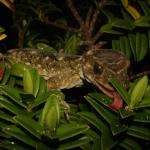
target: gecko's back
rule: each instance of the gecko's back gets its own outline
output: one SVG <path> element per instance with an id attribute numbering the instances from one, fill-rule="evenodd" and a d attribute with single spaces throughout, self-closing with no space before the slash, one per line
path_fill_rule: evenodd
<path id="1" fill-rule="evenodd" d="M 8 51 L 4 56 L 5 58 L 15 62 L 18 63 L 22 63 L 27 65 L 31 65 L 32 67 L 37 69 L 40 75 L 42 75 L 48 82 L 48 87 L 52 89 L 58 89 L 69 88 L 82 85 L 82 80 L 80 79 L 81 67 L 81 57 L 79 56 L 66 56 L 58 54 L 50 53 L 41 51 L 41 50 L 34 49 L 28 48 L 24 48 L 26 49 L 13 49 Z"/>
<path id="2" fill-rule="evenodd" d="M 115 90 L 109 83 L 110 79 L 115 79 L 119 81 L 124 87 L 127 87 L 128 83 L 128 77 L 127 72 L 129 65 L 130 64 L 128 59 L 120 52 L 116 50 L 104 49 L 98 49 L 90 50 L 85 53 L 81 56 L 72 55 L 72 56 L 56 54 L 49 53 L 38 50 L 36 49 L 26 48 L 24 49 L 16 49 L 10 50 L 5 54 L 1 54 L 4 59 L 13 60 L 17 63 L 22 63 L 27 65 L 31 65 L 32 67 L 37 69 L 40 75 L 41 75 L 47 80 L 48 86 L 51 89 L 59 89 L 70 88 L 82 85 L 83 84 L 83 80 L 85 80 L 93 84 L 110 97 L 116 99 L 121 99 L 121 98 Z"/>

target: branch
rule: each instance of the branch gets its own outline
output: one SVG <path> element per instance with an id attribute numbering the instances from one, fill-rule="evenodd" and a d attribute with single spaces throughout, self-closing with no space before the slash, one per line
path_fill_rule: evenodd
<path id="1" fill-rule="evenodd" d="M 79 29 L 75 28 L 60 24 L 57 23 L 48 19 L 49 18 L 45 18 L 44 21 L 46 24 L 51 25 L 58 28 L 67 30 L 68 31 L 76 33 L 79 33 L 85 36 L 85 40 L 79 42 L 80 47 L 81 45 L 88 46 L 90 48 L 101 48 L 107 42 L 97 42 L 100 37 L 101 36 L 104 34 L 99 31 L 98 31 L 95 33 L 93 33 L 93 31 L 95 27 L 96 22 L 98 18 L 98 16 L 100 12 L 100 7 L 101 9 L 104 5 L 106 1 L 107 0 L 100 0 L 100 2 L 98 3 L 96 8 L 94 12 L 93 10 L 93 6 L 90 6 L 90 7 L 87 13 L 86 18 L 85 20 L 82 19 L 77 10 L 72 2 L 72 0 L 66 0 L 67 3 L 69 8 L 71 11 L 75 19 L 76 19 L 80 26 Z"/>
<path id="2" fill-rule="evenodd" d="M 142 72 L 135 75 L 130 76 L 129 78 L 130 80 L 134 80 L 142 76 L 146 75 L 150 75 L 150 70 L 148 70 L 143 72 Z"/>
<path id="3" fill-rule="evenodd" d="M 92 36 L 93 31 L 95 26 L 95 24 L 97 20 L 97 18 L 100 12 L 100 10 L 104 5 L 106 1 L 107 0 L 101 0 L 97 5 L 96 9 L 92 17 L 92 19 L 90 25 L 90 35 Z"/>
<path id="4" fill-rule="evenodd" d="M 72 27 L 62 25 L 49 20 L 47 20 L 44 22 L 48 25 L 51 25 L 58 28 L 63 29 L 68 31 L 77 33 L 81 31 L 80 30 Z"/>
<path id="5" fill-rule="evenodd" d="M 80 41 L 80 44 L 78 45 L 83 46 L 88 46 L 92 45 L 92 41 L 85 40 L 87 41 Z"/>
<path id="6" fill-rule="evenodd" d="M 92 6 L 91 6 L 88 11 L 85 23 L 86 27 L 89 28 L 90 24 L 90 22 L 93 10 Z"/>
<path id="7" fill-rule="evenodd" d="M 70 8 L 71 11 L 73 15 L 78 22 L 82 30 L 85 31 L 86 30 L 85 27 L 83 19 L 81 18 L 78 12 L 74 6 L 71 0 L 66 0 L 69 8 Z"/>
<path id="8" fill-rule="evenodd" d="M 103 33 L 99 31 L 97 31 L 97 32 L 93 38 L 93 43 L 94 43 L 105 33 Z"/>
<path id="9" fill-rule="evenodd" d="M 101 48 L 106 44 L 108 43 L 105 41 L 101 41 L 97 43 L 92 45 L 91 48 L 92 49 L 99 49 Z"/>
<path id="10" fill-rule="evenodd" d="M 25 34 L 27 31 L 30 23 L 30 19 L 28 20 L 26 25 L 23 27 L 21 25 L 23 20 L 21 19 L 23 18 L 21 18 L 17 20 L 16 23 L 16 27 L 18 31 L 18 48 L 23 48 L 24 44 L 24 40 Z"/>

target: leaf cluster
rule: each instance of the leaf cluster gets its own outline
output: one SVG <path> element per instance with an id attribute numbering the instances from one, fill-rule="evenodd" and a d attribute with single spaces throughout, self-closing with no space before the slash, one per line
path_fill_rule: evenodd
<path id="1" fill-rule="evenodd" d="M 102 150 L 114 148 L 115 149 L 123 148 L 128 149 L 142 149 L 146 147 L 150 140 L 150 132 L 149 128 L 150 120 L 150 113 L 149 109 L 150 105 L 149 82 L 146 75 L 131 83 L 127 92 L 117 81 L 113 80 L 110 82 L 118 92 L 124 101 L 124 107 L 119 110 L 115 110 L 110 107 L 113 100 L 106 96 L 98 92 L 94 92 L 87 94 L 84 98 L 84 102 L 72 97 L 71 101 L 66 101 L 64 94 L 60 91 L 53 90 L 49 91 L 46 86 L 46 82 L 36 71 L 36 70 L 28 66 L 21 64 L 11 64 L 10 68 L 7 63 L 1 61 L 0 72 L 1 79 L 0 86 L 0 146 L 1 148 L 10 149 L 14 148 L 19 150 L 24 149 L 65 149 L 71 149 L 76 148 L 85 150 L 89 150 L 93 149 L 97 150 L 102 149 Z M 142 140 L 141 144 L 138 142 Z"/>

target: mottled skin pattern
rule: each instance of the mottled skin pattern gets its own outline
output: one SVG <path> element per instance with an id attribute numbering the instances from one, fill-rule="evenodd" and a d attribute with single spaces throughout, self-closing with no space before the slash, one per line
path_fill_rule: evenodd
<path id="1" fill-rule="evenodd" d="M 129 65 L 129 61 L 126 58 L 121 52 L 112 50 L 104 49 L 91 50 L 87 52 L 81 56 L 69 56 L 58 54 L 53 54 L 45 52 L 40 51 L 40 50 L 28 48 L 23 48 L 25 49 L 17 49 L 9 50 L 7 53 L 3 54 L 3 58 L 6 59 L 13 60 L 18 63 L 23 63 L 29 65 L 30 65 L 38 70 L 39 74 L 41 75 L 47 80 L 48 86 L 51 89 L 59 89 L 70 88 L 83 85 L 83 80 L 84 80 L 88 81 L 96 86 L 106 94 L 111 97 L 113 98 L 112 93 L 114 90 L 108 83 L 110 79 L 116 79 L 122 83 L 122 85 L 126 87 L 128 83 L 128 79 L 127 70 Z"/>
<path id="2" fill-rule="evenodd" d="M 82 81 L 80 77 L 81 71 L 81 57 L 77 56 L 70 56 L 66 57 L 62 55 L 56 55 L 52 53 L 49 53 L 45 52 L 35 49 L 31 49 L 27 48 L 29 49 L 17 49 L 9 50 L 8 53 L 5 54 L 5 58 L 10 60 L 12 61 L 13 60 L 18 63 L 24 63 L 22 64 L 30 65 L 38 70 L 39 74 L 41 75 L 47 80 L 48 86 L 51 89 L 58 89 L 71 88 L 75 86 L 79 86 L 82 85 Z"/>

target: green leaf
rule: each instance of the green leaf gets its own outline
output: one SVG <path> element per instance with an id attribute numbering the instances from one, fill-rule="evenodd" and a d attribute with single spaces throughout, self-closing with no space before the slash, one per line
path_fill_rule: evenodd
<path id="1" fill-rule="evenodd" d="M 33 95 L 36 97 L 38 93 L 40 85 L 40 76 L 35 68 L 34 70 L 33 68 L 33 75 L 32 73 L 33 83 Z"/>
<path id="2" fill-rule="evenodd" d="M 150 84 L 148 84 L 148 86 L 145 92 L 144 97 L 145 98 L 150 98 Z"/>
<path id="3" fill-rule="evenodd" d="M 136 149 L 137 150 L 141 150 L 142 148 L 139 143 L 132 139 L 133 138 L 128 137 L 124 139 L 119 145 L 123 147 L 124 149 L 131 150 Z"/>
<path id="4" fill-rule="evenodd" d="M 37 44 L 36 42 L 36 48 L 44 51 L 51 52 L 56 52 L 56 50 L 54 48 L 47 44 L 42 42 L 38 42 Z"/>
<path id="5" fill-rule="evenodd" d="M 89 128 L 89 126 L 85 124 L 81 124 L 74 122 L 76 123 L 70 123 L 61 125 L 57 130 L 56 132 L 56 136 L 60 141 L 65 140 L 72 137 L 76 136 L 80 134 L 84 134 L 86 130 L 87 131 Z"/>
<path id="6" fill-rule="evenodd" d="M 41 125 L 43 125 L 47 130 L 47 132 L 51 132 L 49 133 L 56 131 L 56 129 L 58 126 L 60 118 L 60 107 L 59 102 L 64 100 L 62 99 L 64 98 L 62 93 L 60 92 L 56 92 L 58 93 L 54 93 L 50 94 L 44 107 L 39 121 L 40 121 Z"/>
<path id="7" fill-rule="evenodd" d="M 108 10 L 106 9 L 102 9 L 103 14 L 104 13 L 108 20 L 108 22 L 110 25 L 115 18 L 117 18 L 112 14 L 114 13 L 112 13 Z"/>
<path id="8" fill-rule="evenodd" d="M 143 60 L 147 53 L 148 49 L 148 42 L 147 35 L 145 33 L 141 33 L 141 42 L 140 40 L 141 44 L 141 49 L 139 53 L 138 55 L 137 53 L 138 57 L 138 61 L 139 61 Z"/>
<path id="9" fill-rule="evenodd" d="M 149 24 L 150 19 L 149 16 L 141 16 L 141 17 L 135 20 L 134 24 L 139 27 L 150 27 L 150 22 Z"/>
<path id="10" fill-rule="evenodd" d="M 13 125 L 9 126 L 5 126 L 7 127 L 3 128 L 3 132 L 13 137 L 14 137 L 19 140 L 33 147 L 35 147 L 37 141 L 36 141 L 31 137 L 30 136 L 30 135 L 24 132 L 19 128 Z"/>
<path id="11" fill-rule="evenodd" d="M 59 18 L 55 20 L 55 23 L 58 24 L 63 27 L 66 26 L 67 26 L 67 20 L 64 18 Z"/>
<path id="12" fill-rule="evenodd" d="M 141 50 L 141 39 L 142 41 L 141 37 L 141 33 L 137 32 L 136 33 L 136 50 L 135 48 L 136 58 L 135 57 L 136 61 L 139 61 L 139 57 Z"/>
<path id="13" fill-rule="evenodd" d="M 46 115 L 44 124 L 46 128 L 46 131 L 48 128 L 49 131 L 47 132 L 50 132 L 50 136 L 53 136 L 53 132 L 55 132 L 58 126 L 60 119 L 60 108 L 58 102 L 56 103 L 52 106 L 51 107 L 47 113 Z"/>
<path id="14" fill-rule="evenodd" d="M 6 67 L 6 64 L 4 62 L 0 62 L 0 82 L 3 78 Z M 0 53 L 0 57 L 4 57 L 2 56 L 1 55 L 3 54 Z"/>
<path id="15" fill-rule="evenodd" d="M 36 145 L 36 150 L 54 150 L 53 148 L 49 148 L 51 147 L 46 145 L 43 143 L 39 143 L 39 141 Z"/>
<path id="16" fill-rule="evenodd" d="M 98 139 L 94 139 L 93 147 L 92 150 L 100 150 L 101 148 L 100 138 Z M 89 148 L 89 150 L 90 150 L 90 149 Z"/>
<path id="17" fill-rule="evenodd" d="M 135 105 L 134 108 L 139 108 L 150 107 L 150 98 L 143 98 L 140 103 L 137 104 L 139 105 Z"/>
<path id="18" fill-rule="evenodd" d="M 150 14 L 150 8 L 145 1 L 138 1 L 138 2 L 140 5 L 146 17 L 147 15 L 149 18 Z"/>
<path id="19" fill-rule="evenodd" d="M 86 103 L 82 102 L 80 103 L 79 104 L 79 110 L 82 111 L 89 111 L 89 105 Z M 74 106 L 76 107 L 74 107 L 76 112 L 78 112 L 78 107 Z M 72 111 L 72 108 L 71 109 Z"/>
<path id="20" fill-rule="evenodd" d="M 126 103 L 127 104 L 129 105 L 130 101 L 130 96 L 123 86 L 119 83 L 119 81 L 112 79 L 111 78 L 110 82 L 117 91 L 119 94 L 123 99 Z"/>
<path id="21" fill-rule="evenodd" d="M 3 85 L 5 85 L 9 79 L 10 75 L 10 69 L 6 68 L 5 67 L 5 71 L 3 77 L 3 78 L 0 84 Z"/>
<path id="22" fill-rule="evenodd" d="M 0 95 L 0 106 L 13 113 L 14 114 L 19 114 L 19 113 L 21 110 L 21 108 L 10 101 L 4 97 Z"/>
<path id="23" fill-rule="evenodd" d="M 131 96 L 131 100 L 129 106 L 132 110 L 136 104 L 137 105 L 140 101 L 141 103 L 142 98 L 144 95 L 148 85 L 148 78 L 146 75 L 141 78 L 140 79 L 136 84 L 132 91 Z"/>
<path id="24" fill-rule="evenodd" d="M 134 82 L 130 82 L 129 85 L 128 93 L 130 96 L 132 92 L 137 83 L 139 79 L 135 79 L 137 80 L 134 80 Z"/>
<path id="25" fill-rule="evenodd" d="M 14 87 L 16 79 L 14 76 L 10 76 L 10 77 L 7 84 L 9 87 Z"/>
<path id="26" fill-rule="evenodd" d="M 136 114 L 135 113 L 134 111 L 130 111 L 127 109 L 120 109 L 119 112 L 122 119 L 124 119 L 132 116 Z"/>
<path id="27" fill-rule="evenodd" d="M 16 78 L 16 83 L 15 81 L 16 86 L 18 86 L 23 87 L 23 83 L 22 79 Z M 22 88 L 21 89 L 22 91 Z"/>
<path id="28" fill-rule="evenodd" d="M 7 121 L 12 122 L 13 122 L 12 116 L 13 118 L 13 116 L 9 114 L 2 111 L 0 111 L 0 118 Z"/>
<path id="29" fill-rule="evenodd" d="M 113 123 L 111 122 L 116 119 L 116 116 L 111 112 L 113 111 L 109 111 L 107 108 L 103 108 L 105 107 L 101 105 L 94 100 L 90 97 L 89 96 L 85 96 L 85 98 L 93 107 L 109 124 Z"/>
<path id="30" fill-rule="evenodd" d="M 104 25 L 100 28 L 100 32 L 102 32 L 110 34 L 121 35 L 123 33 L 112 29 L 112 24 L 106 24 Z"/>
<path id="31" fill-rule="evenodd" d="M 148 46 L 150 47 L 150 31 L 149 29 L 147 33 L 148 39 Z M 149 49 L 149 54 L 150 52 L 150 48 Z"/>
<path id="32" fill-rule="evenodd" d="M 129 30 L 133 30 L 133 26 L 126 20 L 118 18 L 116 18 L 112 20 L 112 26 L 115 27 L 122 29 Z"/>
<path id="33" fill-rule="evenodd" d="M 85 150 L 91 150 L 92 149 L 93 150 L 92 144 L 89 143 L 91 142 L 87 143 L 82 145 L 80 145 L 80 149 Z"/>
<path id="34" fill-rule="evenodd" d="M 147 2 L 143 1 L 137 1 L 140 5 L 146 17 L 147 15 L 149 18 L 150 14 L 150 8 L 147 4 Z"/>
<path id="35" fill-rule="evenodd" d="M 93 144 L 91 148 L 91 145 L 87 144 L 89 145 L 88 148 L 89 146 L 89 150 L 92 150 L 90 149 L 95 150 L 100 150 L 101 148 L 101 141 L 100 143 L 101 139 L 101 134 L 100 136 L 99 132 L 94 131 L 93 129 L 90 129 L 86 131 L 86 135 L 90 136 L 92 138 Z M 84 149 L 87 150 L 87 147 Z M 81 149 L 83 147 L 82 145 Z"/>
<path id="36" fill-rule="evenodd" d="M 24 104 L 26 105 L 26 109 L 30 112 L 31 112 L 30 106 L 33 102 L 35 99 L 35 97 L 31 94 L 26 93 L 22 92 L 21 94 L 20 92 L 20 95 Z"/>
<path id="37" fill-rule="evenodd" d="M 126 131 L 127 129 L 127 124 L 126 126 L 123 122 L 122 124 L 120 120 L 119 122 L 118 118 L 117 120 L 115 120 L 110 124 L 112 125 L 110 125 L 113 136 L 114 136 L 121 133 Z"/>
<path id="38" fill-rule="evenodd" d="M 33 68 L 32 70 L 30 69 L 26 69 L 26 71 L 24 71 L 23 78 L 23 83 L 24 91 L 28 93 L 33 94 L 33 87 L 34 89 L 33 85 L 34 87 L 33 82 Z"/>
<path id="39" fill-rule="evenodd" d="M 124 36 L 120 36 L 119 41 L 120 46 L 120 50 L 125 54 L 125 43 Z"/>
<path id="40" fill-rule="evenodd" d="M 150 134 L 150 129 L 146 128 L 146 127 L 133 125 L 129 127 L 128 130 L 127 134 L 134 137 L 145 140 L 150 141 L 150 136 L 149 132 Z"/>
<path id="41" fill-rule="evenodd" d="M 119 50 L 120 49 L 120 45 L 119 40 L 112 40 L 112 49 L 115 50 Z"/>
<path id="42" fill-rule="evenodd" d="M 34 136 L 39 139 L 41 139 L 41 135 L 43 132 L 44 131 L 41 125 L 37 122 L 31 118 L 27 115 L 26 114 L 24 115 L 20 115 L 22 114 L 18 115 L 13 118 L 18 124 L 24 128 Z"/>
<path id="43" fill-rule="evenodd" d="M 5 29 L 1 27 L 0 28 L 0 33 L 5 31 Z"/>
<path id="44" fill-rule="evenodd" d="M 99 102 L 106 106 L 107 106 L 112 103 L 112 99 L 105 95 L 101 93 L 95 92 L 91 92 L 93 93 L 90 93 L 87 95 Z"/>
<path id="45" fill-rule="evenodd" d="M 24 71 L 25 71 L 30 68 L 28 67 L 30 66 L 28 66 L 24 64 L 20 64 L 14 63 L 16 64 L 13 64 L 10 70 L 10 74 L 18 77 L 23 77 L 24 73 Z"/>
<path id="46" fill-rule="evenodd" d="M 127 21 L 128 23 L 128 25 L 129 23 L 133 30 L 136 26 L 134 24 L 133 20 L 129 14 L 128 12 L 127 14 L 127 10 L 126 12 L 124 8 L 120 8 L 121 10 L 122 16 L 123 14 L 123 19 Z"/>
<path id="47" fill-rule="evenodd" d="M 8 97 L 19 105 L 25 108 L 27 107 L 22 103 L 22 100 L 18 91 L 18 90 L 12 87 L 6 86 L 8 85 L 2 85 L 4 86 L 0 86 L 0 91 L 1 89 L 2 94 L 8 96 Z"/>
<path id="48" fill-rule="evenodd" d="M 118 6 L 118 2 L 111 0 L 110 0 L 106 2 L 106 7 L 107 5 L 110 6 L 108 5 L 113 6 Z M 95 0 L 95 4 L 98 4 L 96 2 Z"/>
<path id="49" fill-rule="evenodd" d="M 0 142 L 0 148 L 6 149 L 11 150 L 9 149 L 18 150 L 26 150 L 27 149 L 24 145 L 18 144 L 14 141 L 9 140 L 11 141 L 5 140 L 4 140 Z"/>
<path id="50" fill-rule="evenodd" d="M 129 40 L 126 36 L 121 36 L 119 42 L 120 40 L 120 49 L 127 57 L 128 58 L 132 57 L 131 56 L 131 50 Z"/>
<path id="51" fill-rule="evenodd" d="M 129 41 L 132 52 L 135 60 L 136 60 L 136 56 L 137 58 L 136 53 L 136 36 L 134 34 L 130 33 L 129 32 L 128 37 Z"/>
<path id="52" fill-rule="evenodd" d="M 150 111 L 148 110 L 145 110 L 137 112 L 135 116 L 134 117 L 134 121 L 138 122 L 149 123 L 150 123 Z"/>
<path id="53" fill-rule="evenodd" d="M 75 34 L 73 34 L 67 41 L 65 45 L 64 50 L 66 54 L 76 54 L 78 43 L 79 45 L 80 38 Z"/>
<path id="54" fill-rule="evenodd" d="M 106 128 L 106 124 L 102 123 L 104 122 L 98 118 L 94 113 L 90 112 L 79 112 L 78 115 L 79 113 L 80 117 L 84 119 L 94 126 L 101 132 L 103 132 Z"/>
<path id="55" fill-rule="evenodd" d="M 47 88 L 47 84 L 46 80 L 42 77 L 40 77 L 40 82 L 38 94 L 37 96 L 38 96 L 42 95 L 48 91 Z"/>
<path id="56" fill-rule="evenodd" d="M 47 101 L 47 99 L 51 93 L 52 92 L 46 92 L 42 94 L 41 94 L 38 96 L 36 98 L 33 103 L 33 104 L 30 105 L 30 109 L 32 109 L 38 106 Z"/>
<path id="57" fill-rule="evenodd" d="M 150 5 L 150 0 L 147 0 L 148 5 Z"/>
<path id="58" fill-rule="evenodd" d="M 105 130 L 105 133 L 104 131 L 101 137 L 101 150 L 109 150 L 113 148 L 111 147 L 114 147 L 117 143 L 119 141 L 115 141 L 114 138 L 111 133 L 109 129 L 107 130 Z"/>
<path id="59" fill-rule="evenodd" d="M 2 131 L 2 127 L 3 128 L 7 126 L 7 122 L 1 120 L 0 125 L 0 133 L 2 137 L 6 138 L 10 138 L 10 136 L 6 134 L 5 135 Z"/>
<path id="60" fill-rule="evenodd" d="M 78 139 L 73 141 L 69 141 L 68 143 L 61 144 L 58 149 L 59 150 L 69 150 L 75 148 L 76 148 L 90 142 L 91 140 L 91 138 L 87 136 L 82 136 L 82 137 Z"/>

